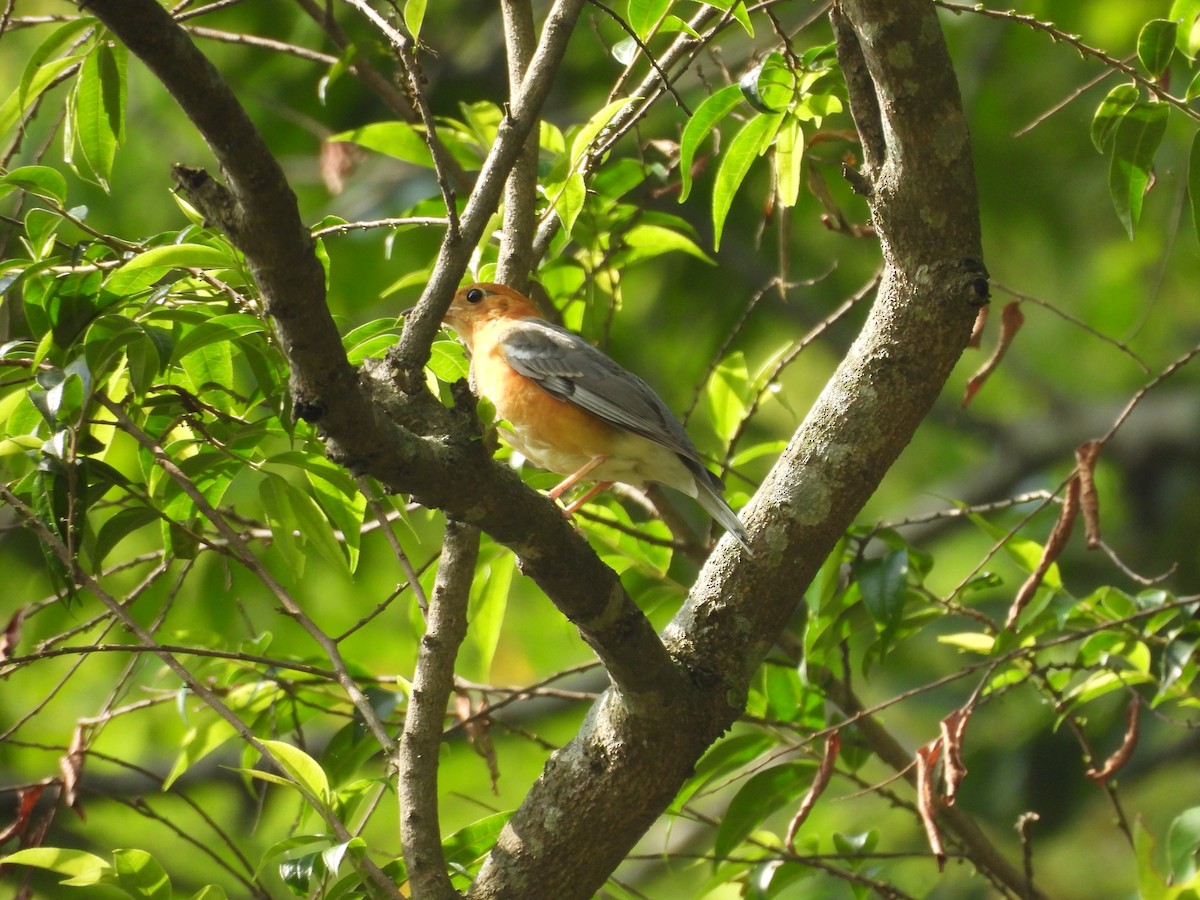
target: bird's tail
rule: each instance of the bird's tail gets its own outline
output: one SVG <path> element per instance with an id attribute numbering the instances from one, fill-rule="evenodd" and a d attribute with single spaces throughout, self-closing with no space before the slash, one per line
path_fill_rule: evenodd
<path id="1" fill-rule="evenodd" d="M 739 519 L 718 491 L 716 490 L 704 478 L 696 478 L 696 499 L 705 510 L 726 530 L 735 537 L 749 556 L 753 556 L 749 543 L 749 536 Z"/>

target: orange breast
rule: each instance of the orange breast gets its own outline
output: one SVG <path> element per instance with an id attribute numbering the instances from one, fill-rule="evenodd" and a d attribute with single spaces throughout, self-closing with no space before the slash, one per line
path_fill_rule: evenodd
<path id="1" fill-rule="evenodd" d="M 511 433 L 506 436 L 512 446 L 538 467 L 563 475 L 572 474 L 596 456 L 608 455 L 612 449 L 616 428 L 569 402 L 554 397 L 532 380 L 512 369 L 502 357 L 493 336 L 476 332 L 472 374 L 476 390 L 495 405 L 498 417 L 511 423 Z"/>

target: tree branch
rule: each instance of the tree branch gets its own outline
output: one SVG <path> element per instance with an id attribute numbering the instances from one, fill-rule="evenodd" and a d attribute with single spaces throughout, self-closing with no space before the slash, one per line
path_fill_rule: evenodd
<path id="1" fill-rule="evenodd" d="M 446 527 L 442 555 L 427 618 L 426 631 L 421 641 L 400 748 L 398 793 L 401 812 L 400 831 L 404 856 L 414 896 L 425 898 L 459 898 L 449 879 L 441 847 L 438 808 L 437 775 L 447 701 L 453 687 L 455 657 L 467 631 L 467 606 L 479 548 L 479 531 L 471 526 L 449 520 Z"/>
<path id="2" fill-rule="evenodd" d="M 537 167 L 540 143 L 538 129 L 531 128 L 520 153 L 509 175 L 505 186 L 503 231 L 496 279 L 526 294 L 533 262 L 532 244 L 536 225 L 536 201 Z M 501 5 L 507 51 L 510 97 L 517 96 L 528 69 L 535 44 L 533 16 L 529 0 L 504 0 Z"/>
<path id="3" fill-rule="evenodd" d="M 420 301 L 406 321 L 401 340 L 390 355 L 405 387 L 423 384 L 421 371 L 428 358 L 430 346 L 470 257 L 499 201 L 509 174 L 525 145 L 526 138 L 536 126 L 542 105 L 548 93 L 584 0 L 557 0 L 545 21 L 540 42 L 530 62 L 519 93 L 513 97 L 508 114 L 500 123 L 494 144 L 485 161 L 462 215 L 458 236 L 447 233 Z"/>

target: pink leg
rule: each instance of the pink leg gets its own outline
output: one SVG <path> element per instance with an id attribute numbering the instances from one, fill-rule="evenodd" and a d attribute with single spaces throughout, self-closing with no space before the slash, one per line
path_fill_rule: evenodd
<path id="1" fill-rule="evenodd" d="M 599 482 L 591 488 L 584 494 L 572 502 L 562 510 L 565 517 L 570 518 L 584 504 L 611 486 L 613 482 Z"/>
<path id="2" fill-rule="evenodd" d="M 548 496 L 553 499 L 557 499 L 560 495 L 573 486 L 595 468 L 607 460 L 607 455 L 599 455 L 590 460 L 574 473 L 570 475 L 549 492 Z"/>

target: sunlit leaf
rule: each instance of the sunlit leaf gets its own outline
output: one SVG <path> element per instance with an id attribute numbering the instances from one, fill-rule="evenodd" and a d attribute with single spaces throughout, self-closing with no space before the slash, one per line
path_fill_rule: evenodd
<path id="1" fill-rule="evenodd" d="M 705 397 L 711 423 L 720 440 L 725 443 L 731 440 L 745 416 L 752 394 L 749 374 L 744 355 L 737 351 L 721 362 L 714 371 L 706 387 Z"/>
<path id="2" fill-rule="evenodd" d="M 1090 126 L 1091 141 L 1098 151 L 1104 152 L 1111 138 L 1122 119 L 1137 101 L 1140 93 L 1136 85 L 1131 83 L 1125 83 L 1112 88 L 1097 108 Z"/>
<path id="3" fill-rule="evenodd" d="M 150 900 L 171 900 L 173 895 L 170 880 L 162 865 L 148 853 L 139 849 L 117 849 L 113 855 L 114 860 L 113 867 L 118 886 L 134 897 Z"/>
<path id="4" fill-rule="evenodd" d="M 759 113 L 783 113 L 791 104 L 795 96 L 797 85 L 796 77 L 781 53 L 775 50 L 766 56 L 760 64 L 749 71 L 740 80 L 738 85 L 745 100 Z"/>
<path id="5" fill-rule="evenodd" d="M 404 18 L 405 26 L 414 38 L 419 38 L 420 33 L 427 6 L 426 0 L 405 0 L 404 7 Z"/>
<path id="6" fill-rule="evenodd" d="M 784 209 L 794 207 L 799 195 L 804 146 L 803 132 L 800 121 L 792 115 L 786 115 L 776 138 L 775 157 L 776 188 L 780 204 Z"/>
<path id="7" fill-rule="evenodd" d="M 503 828 L 511 816 L 511 812 L 500 812 L 488 816 L 460 829 L 443 840 L 442 847 L 444 858 L 448 864 L 458 866 L 467 866 L 491 850 Z"/>
<path id="8" fill-rule="evenodd" d="M 683 252 L 711 264 L 716 263 L 706 254 L 686 235 L 664 226 L 649 224 L 638 224 L 624 233 L 622 237 L 623 242 L 636 251 L 628 257 L 630 262 L 637 261 L 673 251 Z"/>
<path id="9" fill-rule="evenodd" d="M 1175 49 L 1178 30 L 1178 22 L 1166 19 L 1151 19 L 1142 28 L 1137 39 L 1137 53 L 1140 62 L 1151 77 L 1156 77 L 1163 73 L 1169 64 Z"/>
<path id="10" fill-rule="evenodd" d="M 330 796 L 329 785 L 326 775 L 318 762 L 302 750 L 290 744 L 274 740 L 265 740 L 261 743 L 283 767 L 287 774 L 311 797 L 322 803 L 328 803 Z"/>
<path id="11" fill-rule="evenodd" d="M 123 45 L 103 41 L 98 43 L 84 61 L 77 80 L 72 108 L 74 115 L 74 136 L 87 162 L 100 185 L 107 191 L 117 148 L 125 139 L 125 123 L 124 119 L 126 87 L 125 80 L 128 51 Z"/>
<path id="12" fill-rule="evenodd" d="M 374 123 L 333 135 L 327 140 L 334 141 L 347 141 L 389 156 L 429 168 L 433 167 L 433 160 L 424 136 L 413 126 L 405 122 L 393 121 Z"/>
<path id="13" fill-rule="evenodd" d="M 783 118 L 783 114 L 759 115 L 747 122 L 731 142 L 723 157 L 717 173 L 713 199 L 714 246 L 719 248 L 725 222 L 735 195 L 740 188 L 753 161 L 764 152 L 770 144 Z"/>
<path id="14" fill-rule="evenodd" d="M 730 85 L 709 96 L 695 111 L 689 119 L 684 129 L 680 143 L 680 169 L 681 187 L 679 199 L 680 204 L 686 200 L 691 190 L 693 164 L 700 145 L 716 125 L 743 101 L 741 91 L 737 85 Z"/>
<path id="15" fill-rule="evenodd" d="M 1165 103 L 1140 102 L 1133 105 L 1121 119 L 1114 136 L 1109 175 L 1109 189 L 1119 218 L 1131 239 L 1140 217 L 1145 194 L 1150 181 L 1154 158 L 1165 132 L 1169 110 Z"/>
<path id="16" fill-rule="evenodd" d="M 663 17 L 671 4 L 671 0 L 629 0 L 628 6 L 627 23 L 644 42 L 649 38 L 651 32 Z"/>
<path id="17" fill-rule="evenodd" d="M 472 589 L 468 613 L 471 626 L 464 646 L 463 661 L 465 676 L 485 683 L 491 676 L 491 665 L 498 645 L 507 608 L 509 591 L 515 569 L 515 558 L 511 553 L 497 552 L 485 564 Z"/>
<path id="18" fill-rule="evenodd" d="M 962 632 L 937 636 L 938 642 L 957 647 L 964 650 L 982 655 L 990 655 L 997 641 L 993 636 L 977 632 Z"/>
<path id="19" fill-rule="evenodd" d="M 1180 26 L 1177 31 L 1176 38 L 1177 50 L 1190 59 L 1195 57 L 1197 50 L 1200 46 L 1200 0 L 1174 0 L 1167 18 L 1178 22 Z"/>
<path id="20" fill-rule="evenodd" d="M 98 856 L 81 850 L 47 847 L 38 847 L 19 850 L 13 853 L 0 857 L 0 863 L 30 866 L 49 870 L 69 878 L 62 883 L 80 886 L 98 883 L 103 880 L 111 880 L 111 866 Z"/>
<path id="21" fill-rule="evenodd" d="M 0 176 L 0 196 L 8 192 L 8 189 L 18 188 L 54 200 L 61 205 L 66 203 L 67 187 L 66 180 L 58 170 L 44 166 L 25 166 L 13 169 Z"/>
<path id="22" fill-rule="evenodd" d="M 171 269 L 188 268 L 228 268 L 238 264 L 228 249 L 198 244 L 183 243 L 153 248 L 135 256 L 110 275 L 104 283 L 105 292 L 119 296 L 124 296 L 143 289 Z"/>

